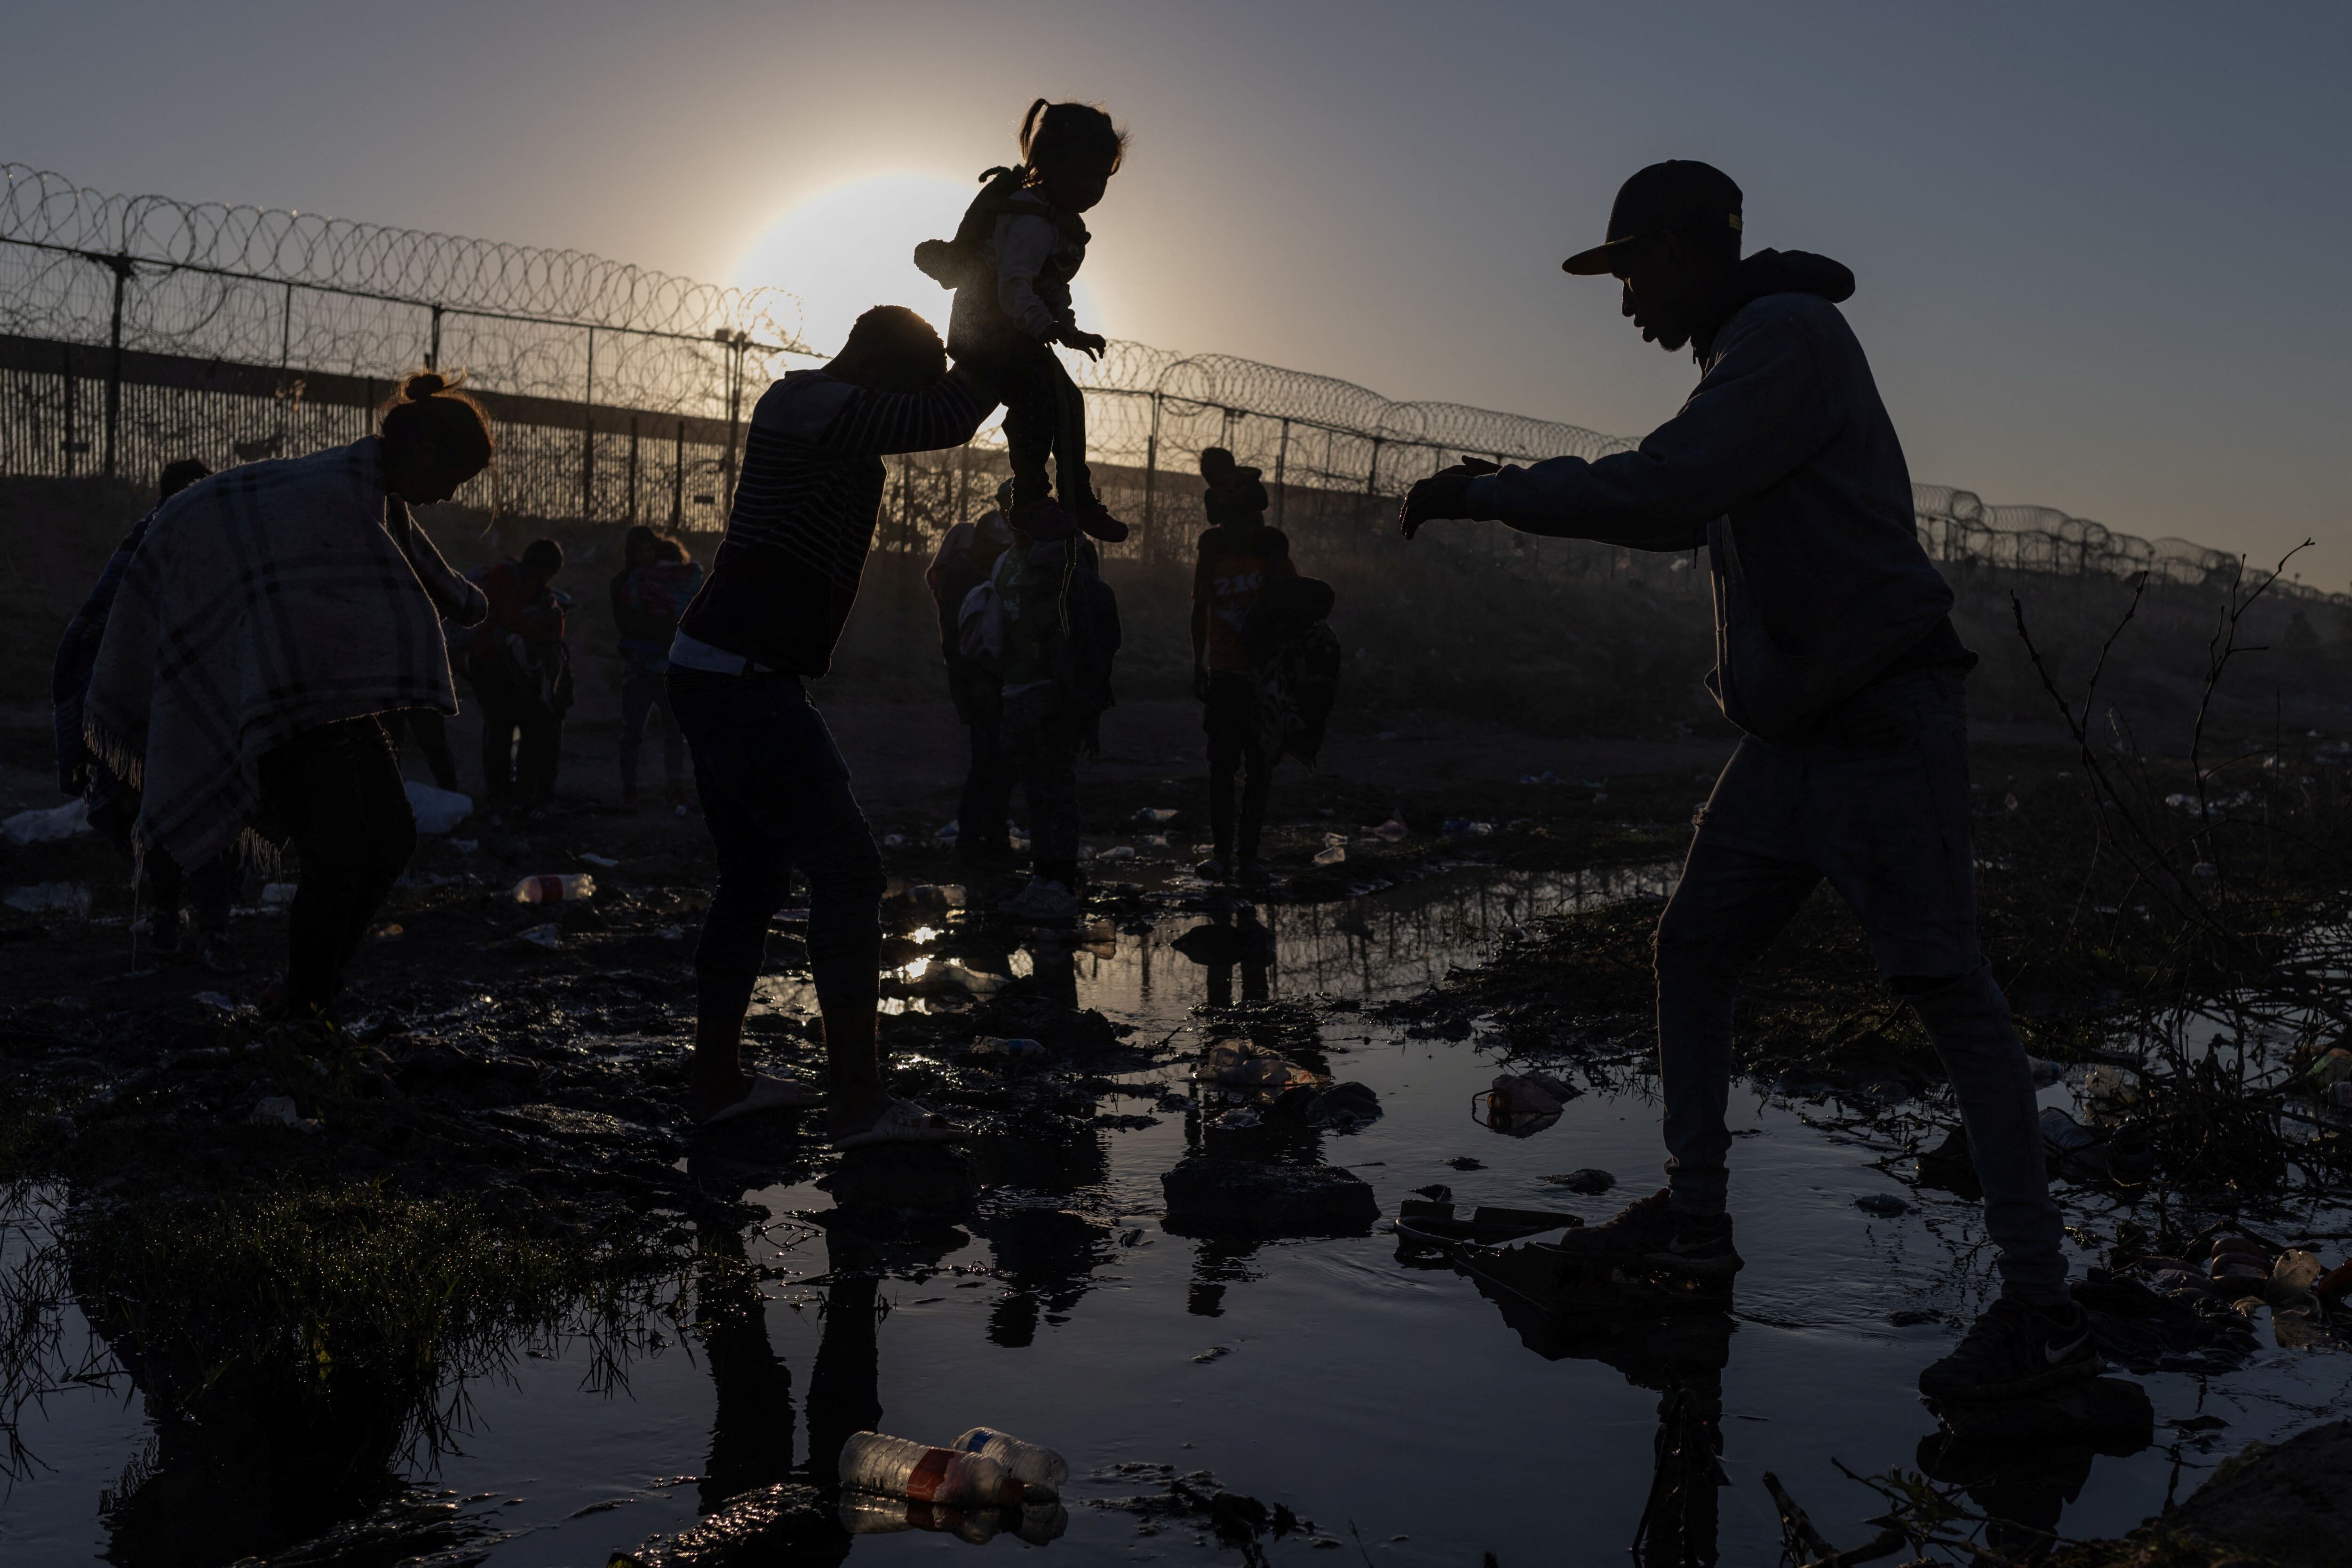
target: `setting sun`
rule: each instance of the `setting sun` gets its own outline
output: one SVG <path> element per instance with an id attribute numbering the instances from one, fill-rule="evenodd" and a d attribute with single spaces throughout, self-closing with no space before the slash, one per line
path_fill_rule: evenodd
<path id="1" fill-rule="evenodd" d="M 784 212 L 751 242 L 735 268 L 733 282 L 744 287 L 770 286 L 788 289 L 804 300 L 803 338 L 821 355 L 837 351 L 857 314 L 878 303 L 908 304 L 945 333 L 951 296 L 913 266 L 914 247 L 925 238 L 951 237 L 978 184 L 921 173 L 877 174 L 819 192 Z M 1092 303 L 1082 278 L 1073 288 L 1080 320 L 1092 321 Z"/>

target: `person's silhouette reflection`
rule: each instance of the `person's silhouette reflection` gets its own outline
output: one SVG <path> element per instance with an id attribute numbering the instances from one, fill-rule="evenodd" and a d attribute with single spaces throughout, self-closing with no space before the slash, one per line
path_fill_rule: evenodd
<path id="1" fill-rule="evenodd" d="M 2138 1384 L 2104 1378 L 2069 1389 L 2035 1415 L 2022 1400 L 2011 1430 L 1959 1433 L 1944 1428 L 1919 1439 L 1916 1468 L 1930 1479 L 1960 1487 L 1991 1521 L 1984 1542 L 2008 1562 L 2036 1562 L 2052 1552 L 2063 1510 L 2078 1499 L 2098 1455 L 2126 1458 L 2149 1447 L 2154 1439 L 2153 1409 Z M 2083 1412 L 2095 1408 L 2104 1430 L 2095 1435 L 2084 1429 Z"/>
<path id="2" fill-rule="evenodd" d="M 1540 1247 L 1517 1247 L 1447 1254 L 1496 1307 L 1528 1348 L 1548 1360 L 1594 1360 L 1612 1367 L 1633 1385 L 1659 1392 L 1659 1426 L 1654 1441 L 1653 1481 L 1630 1549 L 1636 1568 L 1711 1568 L 1717 1561 L 1718 1489 L 1727 1483 L 1722 1468 L 1722 1379 L 1735 1327 L 1727 1297 L 1709 1303 L 1709 1310 L 1669 1313 L 1596 1310 L 1581 1300 L 1571 1306 L 1547 1292 L 1555 1271 L 1543 1266 Z M 1425 1253 L 1406 1260 L 1423 1267 L 1444 1265 Z"/>
<path id="3" fill-rule="evenodd" d="M 1221 901 L 1213 906 L 1207 921 L 1181 934 L 1170 945 L 1206 971 L 1206 1000 L 1212 1007 L 1229 1007 L 1234 1004 L 1234 981 L 1237 967 L 1241 977 L 1241 1001 L 1245 1004 L 1266 1001 L 1270 994 L 1270 975 L 1276 952 L 1272 933 L 1260 921 L 1253 905 L 1232 906 Z"/>

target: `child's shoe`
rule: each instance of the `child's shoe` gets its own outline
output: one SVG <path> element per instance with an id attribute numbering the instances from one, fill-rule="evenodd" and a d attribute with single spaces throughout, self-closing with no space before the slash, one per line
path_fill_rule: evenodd
<path id="1" fill-rule="evenodd" d="M 1038 542 L 1062 542 L 1075 537 L 1079 530 L 1079 521 L 1050 497 L 1029 502 L 1016 510 L 1010 520 L 1012 526 Z"/>
<path id="2" fill-rule="evenodd" d="M 1098 499 L 1088 502 L 1076 509 L 1075 515 L 1077 525 L 1091 536 L 1103 542 L 1115 543 L 1122 542 L 1129 537 L 1129 530 L 1127 524 L 1111 514 Z"/>

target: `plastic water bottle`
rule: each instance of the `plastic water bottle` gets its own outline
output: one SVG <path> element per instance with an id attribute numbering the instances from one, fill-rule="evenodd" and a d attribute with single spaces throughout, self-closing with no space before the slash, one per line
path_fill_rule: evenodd
<path id="1" fill-rule="evenodd" d="M 1057 1497 L 1068 1479 L 1070 1468 L 1061 1455 L 1050 1449 L 991 1428 L 976 1426 L 955 1439 L 952 1446 L 958 1450 L 984 1456 L 998 1462 L 1014 1480 Z"/>
<path id="2" fill-rule="evenodd" d="M 511 897 L 519 903 L 538 905 L 583 900 L 593 896 L 595 885 L 593 876 L 585 874 L 525 876 L 511 890 Z"/>
<path id="3" fill-rule="evenodd" d="M 1008 1474 L 996 1458 L 870 1432 L 858 1432 L 845 1441 L 836 1471 L 845 1488 L 955 1508 L 1017 1507 L 1023 1500 L 1024 1486 Z"/>

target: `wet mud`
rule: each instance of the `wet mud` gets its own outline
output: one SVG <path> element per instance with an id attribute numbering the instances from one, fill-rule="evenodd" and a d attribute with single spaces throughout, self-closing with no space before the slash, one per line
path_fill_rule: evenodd
<path id="1" fill-rule="evenodd" d="M 1375 834 L 1397 803 L 1344 800 L 1285 827 L 1280 894 L 1243 902 L 1186 878 L 1181 825 L 1137 820 L 1099 861 L 1087 918 L 1061 931 L 1002 922 L 933 842 L 894 845 L 883 1039 L 894 1086 L 970 1127 L 968 1148 L 834 1153 L 789 1113 L 696 1134 L 679 1112 L 692 1010 L 688 951 L 706 884 L 693 821 L 590 817 L 427 845 L 367 950 L 347 1029 L 307 1035 L 263 1026 L 246 980 L 136 959 L 105 898 L 14 911 L 5 984 L 9 1498 L 0 1538 L 26 1559 L 137 1563 L 810 1563 L 1039 1547 L 1080 1561 L 1268 1562 L 1332 1549 L 1382 1563 L 1584 1560 L 1804 1562 L 1896 1531 L 1903 1551 L 2025 1561 L 2133 1530 L 2253 1441 L 2287 1438 L 2343 1396 L 2339 1300 L 2318 1287 L 2347 1253 L 2336 1111 L 2308 1086 L 2333 1016 L 2295 995 L 2203 1001 L 2157 1029 L 2120 940 L 2082 960 L 2052 944 L 2040 894 L 1989 875 L 2002 968 L 2049 1079 L 2042 1099 L 2086 1137 L 2054 1147 L 2082 1290 L 2113 1370 L 2099 1382 L 1998 1417 L 1924 1409 L 1908 1385 L 1986 1300 L 1990 1266 L 1941 1074 L 1831 908 L 1810 908 L 1749 988 L 1736 1119 L 1735 1204 L 1751 1268 L 1719 1295 L 1641 1279 L 1562 1279 L 1542 1253 L 1549 1233 L 1600 1220 L 1657 1180 L 1646 943 L 1694 785 L 1651 780 L 1640 816 L 1445 816 L 1412 805 L 1402 843 Z M 1075 1475 L 1057 1508 L 968 1513 L 837 1493 L 832 1456 L 863 1428 L 937 1440 L 982 1420 L 1062 1449 Z M 749 1030 L 761 1065 L 807 1075 L 821 1062 L 794 911 L 784 912 Z M 578 869 L 598 878 L 593 899 L 551 909 L 510 899 L 518 876 Z M 2253 1544 L 2217 1501 L 2209 1538 Z M 241 948 L 267 947 L 259 913 L 238 922 Z M 1793 1534 L 1765 1470 L 1814 1532 Z M 1537 1086 L 1498 1113 L 1498 1078 Z"/>

